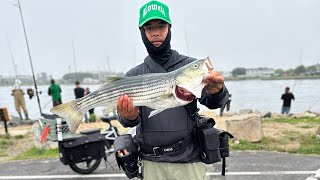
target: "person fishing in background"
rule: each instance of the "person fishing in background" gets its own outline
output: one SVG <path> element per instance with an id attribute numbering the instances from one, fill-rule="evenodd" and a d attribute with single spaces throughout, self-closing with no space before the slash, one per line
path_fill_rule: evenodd
<path id="1" fill-rule="evenodd" d="M 53 107 L 58 106 L 56 105 L 62 104 L 61 93 L 62 92 L 61 88 L 59 84 L 55 83 L 55 80 L 53 79 L 50 80 L 51 84 L 49 88 L 48 89 L 48 95 L 52 97 Z"/>
<path id="2" fill-rule="evenodd" d="M 86 93 L 84 88 L 81 87 L 80 82 L 81 81 L 76 81 L 75 84 L 76 88 L 75 86 L 74 91 L 75 99 L 78 99 L 83 97 L 87 94 L 84 93 Z M 85 116 L 85 120 L 83 121 L 88 122 L 88 118 L 86 113 Z"/>
<path id="3" fill-rule="evenodd" d="M 88 111 L 89 113 L 89 121 L 91 122 L 95 122 L 96 119 L 94 113 L 94 108 L 93 108 Z M 85 90 L 85 95 L 87 95 L 91 93 L 90 89 L 89 88 L 88 86 Z"/>
<path id="4" fill-rule="evenodd" d="M 24 94 L 25 94 L 21 87 L 22 82 L 18 79 L 15 80 L 15 85 L 13 86 L 11 95 L 14 97 L 15 108 L 20 118 L 20 120 L 23 120 L 21 112 L 21 109 L 23 109 L 25 115 L 25 119 L 28 120 L 29 120 L 28 113 L 25 102 Z"/>
<path id="5" fill-rule="evenodd" d="M 282 94 L 281 98 L 283 101 L 283 103 L 281 111 L 282 114 L 289 114 L 291 106 L 291 101 L 294 100 L 295 100 L 295 99 L 294 95 L 290 92 L 290 88 L 288 87 L 285 88 L 285 92 L 286 93 Z"/>

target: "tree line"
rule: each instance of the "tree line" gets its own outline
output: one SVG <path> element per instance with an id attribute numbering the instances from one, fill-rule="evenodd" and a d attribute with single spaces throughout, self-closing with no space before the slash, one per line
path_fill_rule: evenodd
<path id="1" fill-rule="evenodd" d="M 274 71 L 274 76 L 281 76 L 286 75 L 290 76 L 301 75 L 320 75 L 320 64 L 318 64 L 309 66 L 300 65 L 295 68 L 287 69 L 285 69 L 287 70 L 279 68 Z M 242 67 L 238 67 L 240 68 L 236 68 L 231 71 L 232 76 L 235 77 L 243 75 L 246 75 L 247 69 Z M 267 68 L 256 68 L 259 69 L 269 69 Z"/>

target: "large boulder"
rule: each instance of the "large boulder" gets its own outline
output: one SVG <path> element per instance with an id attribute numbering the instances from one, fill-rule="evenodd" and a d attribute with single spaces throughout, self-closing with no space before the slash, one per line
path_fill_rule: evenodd
<path id="1" fill-rule="evenodd" d="M 261 141 L 264 136 L 263 130 L 262 127 L 262 121 L 261 114 L 245 114 L 243 115 L 234 116 L 226 118 L 226 130 L 232 134 L 236 139 L 245 140 L 252 142 L 257 142 Z"/>

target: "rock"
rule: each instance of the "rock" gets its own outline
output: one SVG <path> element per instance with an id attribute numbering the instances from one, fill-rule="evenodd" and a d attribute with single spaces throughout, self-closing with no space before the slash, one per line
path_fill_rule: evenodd
<path id="1" fill-rule="evenodd" d="M 310 117 L 318 117 L 316 116 L 318 115 L 311 112 L 307 111 L 305 112 L 297 113 L 291 116 L 293 118 Z"/>
<path id="2" fill-rule="evenodd" d="M 241 109 L 240 111 L 239 109 L 239 114 L 249 114 L 253 112 L 252 109 Z"/>
<path id="3" fill-rule="evenodd" d="M 226 120 L 226 130 L 232 134 L 236 139 L 246 140 L 252 142 L 257 142 L 261 141 L 264 136 L 263 130 L 262 127 L 262 119 L 260 114 L 246 114 L 242 115 L 229 117 Z"/>
<path id="4" fill-rule="evenodd" d="M 318 118 L 320 115 L 320 113 L 319 112 L 315 112 L 308 110 L 309 111 L 305 111 L 313 114 L 315 114 Z"/>
<path id="5" fill-rule="evenodd" d="M 223 116 L 234 116 L 238 114 L 235 112 L 227 111 L 229 112 L 225 112 L 224 111 Z"/>
<path id="6" fill-rule="evenodd" d="M 268 118 L 272 116 L 272 113 L 271 112 L 267 112 L 267 113 L 262 114 L 262 118 Z"/>
<path id="7" fill-rule="evenodd" d="M 320 125 L 316 132 L 317 135 L 320 135 Z"/>
<path id="8" fill-rule="evenodd" d="M 281 118 L 286 117 L 286 115 L 277 113 L 271 113 L 271 118 L 277 119 L 275 118 Z"/>

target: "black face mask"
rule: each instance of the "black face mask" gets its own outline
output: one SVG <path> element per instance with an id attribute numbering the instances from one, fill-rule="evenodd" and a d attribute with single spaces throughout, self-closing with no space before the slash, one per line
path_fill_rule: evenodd
<path id="1" fill-rule="evenodd" d="M 169 59 L 171 55 L 171 47 L 170 43 L 171 39 L 171 25 L 169 25 L 168 28 L 168 33 L 166 38 L 162 44 L 158 47 L 156 47 L 149 41 L 144 30 L 143 25 L 140 29 L 141 36 L 144 44 L 149 54 L 153 60 L 160 64 L 165 64 Z"/>

